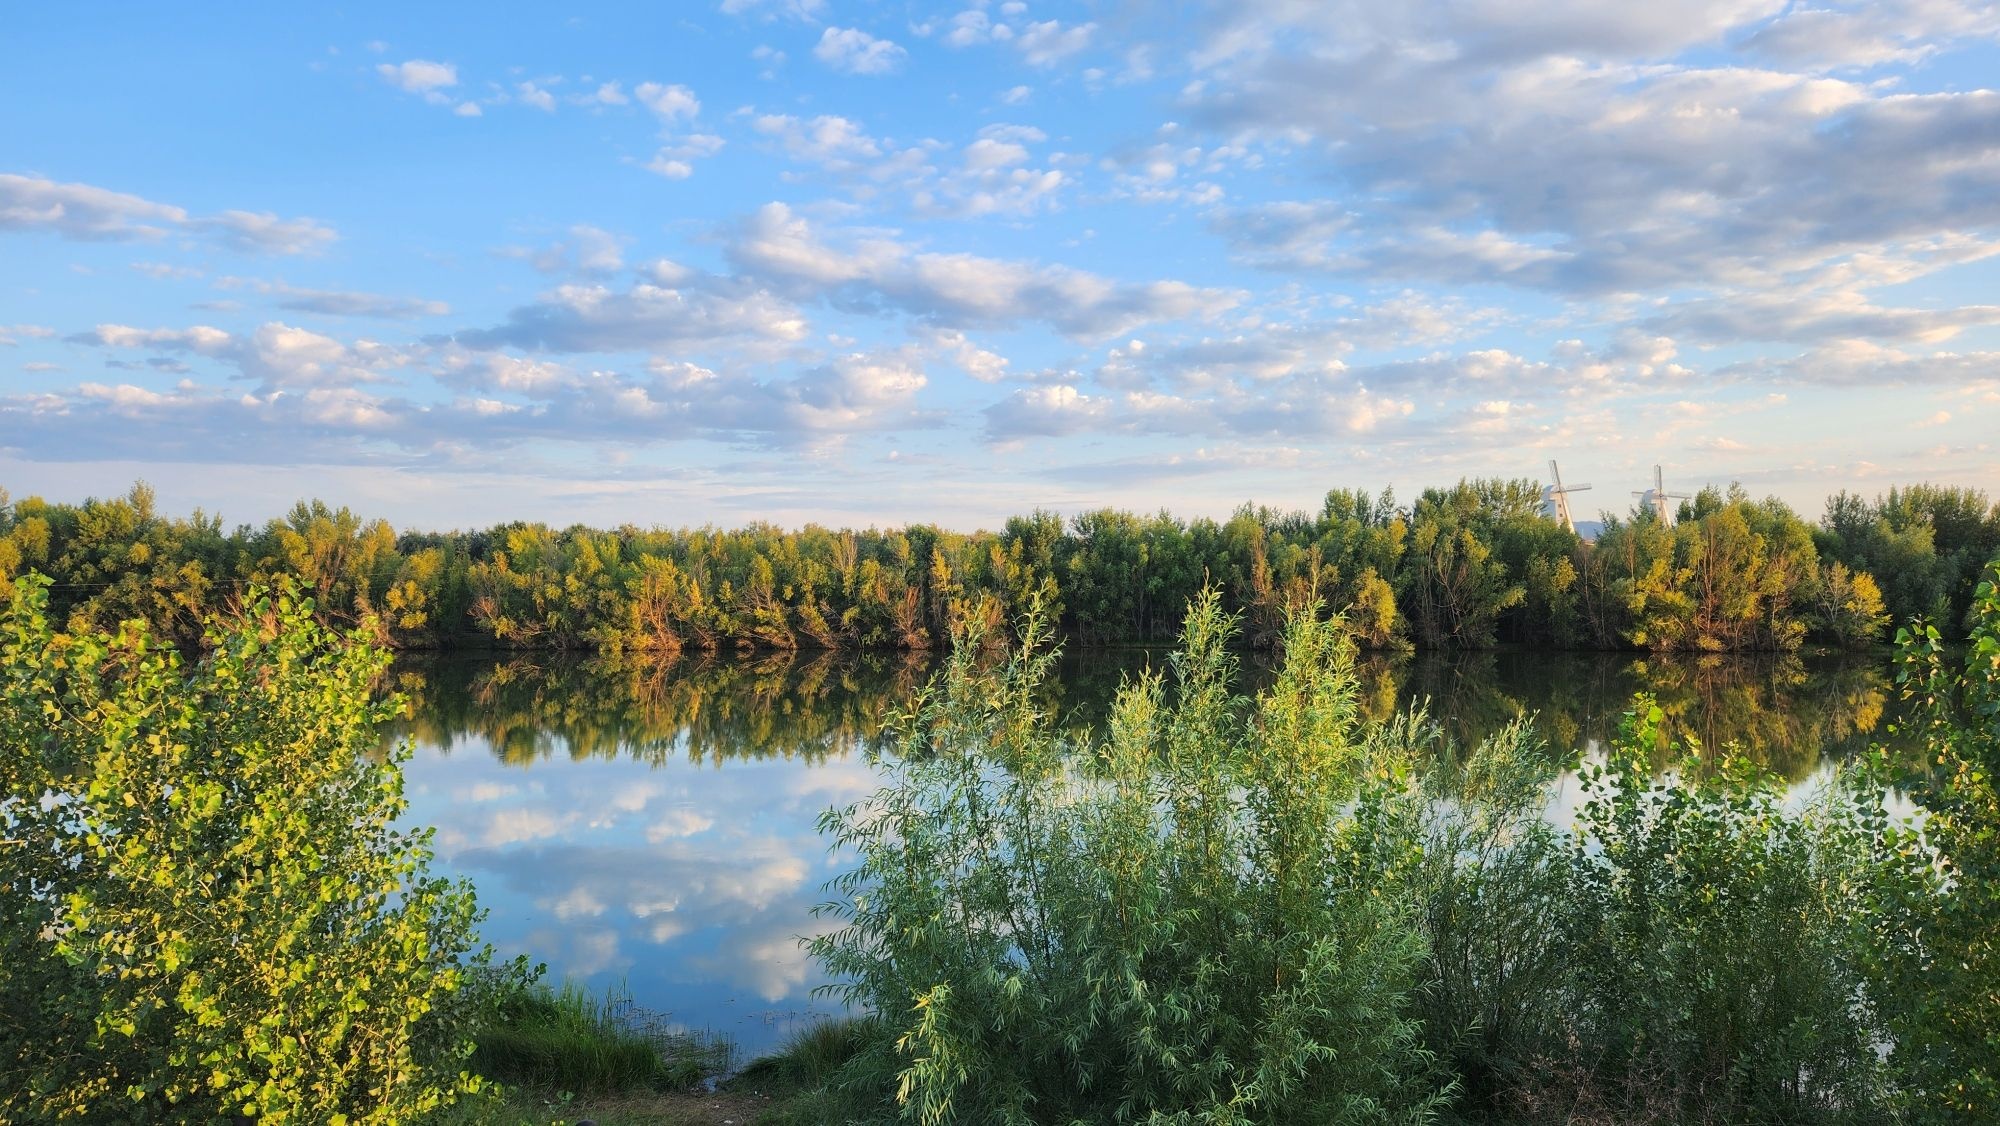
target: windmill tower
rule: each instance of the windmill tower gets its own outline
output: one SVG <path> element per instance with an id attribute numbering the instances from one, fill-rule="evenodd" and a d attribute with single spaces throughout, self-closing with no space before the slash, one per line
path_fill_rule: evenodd
<path id="1" fill-rule="evenodd" d="M 1552 484 L 1545 486 L 1542 492 L 1542 515 L 1557 521 L 1573 534 L 1576 530 L 1567 494 L 1588 490 L 1592 486 L 1584 484 L 1565 487 L 1562 483 L 1556 461 L 1552 459 L 1549 463 Z"/>
<path id="2" fill-rule="evenodd" d="M 1652 510 L 1658 520 L 1665 526 L 1670 527 L 1674 525 L 1677 506 L 1670 506 L 1668 502 L 1672 500 L 1685 500 L 1692 499 L 1689 494 L 1665 492 L 1662 470 L 1656 463 L 1654 488 L 1642 492 L 1634 491 L 1633 495 L 1639 498 L 1640 508 Z"/>

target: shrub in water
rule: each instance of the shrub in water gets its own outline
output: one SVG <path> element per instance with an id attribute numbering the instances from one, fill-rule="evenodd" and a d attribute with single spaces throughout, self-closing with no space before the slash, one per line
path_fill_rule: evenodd
<path id="1" fill-rule="evenodd" d="M 976 645 L 964 645 L 900 723 L 894 753 L 876 757 L 889 783 L 869 800 L 828 815 L 826 825 L 859 854 L 860 868 L 836 884 L 844 928 L 813 942 L 815 956 L 848 981 L 848 1001 L 874 1010 L 887 1034 L 845 1069 L 850 1089 L 890 1091 L 897 1106 L 877 1110 L 923 1122 L 1415 1122 L 1428 1118 L 1444 1097 L 1410 1007 L 1425 948 L 1408 911 L 1388 891 L 1414 861 L 1407 838 L 1381 831 L 1405 781 L 1369 770 L 1357 726 L 1350 644 L 1342 625 L 1298 613 L 1284 627 L 1285 662 L 1272 687 L 1251 702 L 1232 695 L 1231 624 L 1210 593 L 1194 605 L 1170 678 L 1143 675 L 1122 691 L 1103 738 L 1075 746 L 1038 701 L 1052 661 L 1040 620 L 1027 622 L 1022 648 L 996 672 L 980 670 Z"/>
<path id="2" fill-rule="evenodd" d="M 1914 1111 L 1948 1120 L 1985 1121 L 2000 1119 L 2000 559 L 1994 560 L 1975 591 L 1962 676 L 1951 673 L 1938 630 L 1922 623 L 1898 632 L 1900 684 L 1916 712 L 1915 727 L 1929 753 L 1925 774 L 1909 783 L 1926 817 L 1920 830 L 1889 828 L 1880 835 L 1885 865 L 1905 878 L 1884 884 L 1892 892 L 1880 914 L 1891 924 L 1881 941 L 1890 996 L 1896 1003 L 1896 1057 L 1909 1078 Z"/>
<path id="3" fill-rule="evenodd" d="M 1789 793 L 1776 778 L 1726 751 L 1706 761 L 1701 747 L 1689 748 L 1685 769 L 1660 777 L 1649 766 L 1663 713 L 1641 695 L 1602 766 L 1587 766 L 1568 863 L 1571 883 L 1563 909 L 1565 973 L 1558 987 L 1572 1047 L 1554 1072 L 1541 1076 L 1543 1100 L 1562 1094 L 1561 1074 L 1588 1076 L 1571 1095 L 1637 1115 L 1645 1106 L 1674 1120 L 1749 1122 L 1880 1122 L 1890 1079 L 1878 1051 L 1889 1035 L 1869 980 L 1872 938 L 1865 910 L 1877 875 L 1870 863 L 1870 826 L 1883 810 L 1880 790 L 1834 780 L 1811 794 Z"/>

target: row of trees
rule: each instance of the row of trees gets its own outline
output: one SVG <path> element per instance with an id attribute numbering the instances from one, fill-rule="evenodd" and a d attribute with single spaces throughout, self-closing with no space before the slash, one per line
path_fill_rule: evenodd
<path id="1" fill-rule="evenodd" d="M 731 648 L 937 648 L 964 623 L 999 625 L 1036 600 L 1052 609 L 1062 633 L 1084 646 L 1172 641 L 1191 598 L 1213 583 L 1253 646 L 1274 644 L 1288 609 L 1318 601 L 1345 610 L 1346 627 L 1364 648 L 1482 648 L 1505 642 L 1551 647 L 1723 651 L 1796 649 L 1810 640 L 1844 647 L 1875 643 L 1889 618 L 1923 614 L 1961 636 L 1978 564 L 2000 545 L 2000 511 L 1981 490 L 1920 485 L 1868 501 L 1842 492 L 1816 528 L 1776 499 L 1753 500 L 1739 488 L 1703 490 L 1670 526 L 1647 513 L 1611 521 L 1593 546 L 1540 514 L 1536 483 L 1482 479 L 1425 491 L 1405 506 L 1387 492 L 1330 491 L 1317 514 L 1244 506 L 1226 521 L 1099 509 L 1066 520 L 1047 511 L 1010 519 L 999 532 L 954 533 L 928 524 L 881 530 L 593 528 L 516 523 L 470 532 L 409 532 L 310 500 L 279 520 L 226 532 L 214 515 L 162 516 L 144 484 L 118 498 L 71 504 L 0 498 L 0 590 L 28 571 L 52 577 L 52 610 L 74 624 L 104 627 L 136 617 L 189 644 L 206 610 L 230 611 L 251 587 L 289 578 L 309 594 L 329 625 L 372 623 L 380 643 L 399 648 L 486 646 L 619 652 Z"/>

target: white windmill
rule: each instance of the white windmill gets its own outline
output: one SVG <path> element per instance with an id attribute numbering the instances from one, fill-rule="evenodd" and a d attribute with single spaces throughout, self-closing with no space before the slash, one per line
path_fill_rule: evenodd
<path id="1" fill-rule="evenodd" d="M 1559 522 L 1574 535 L 1576 528 L 1566 494 L 1588 490 L 1592 487 L 1587 484 L 1575 485 L 1566 487 L 1562 484 L 1556 461 L 1552 459 L 1549 464 L 1552 484 L 1545 486 L 1542 492 L 1542 515 Z"/>
<path id="2" fill-rule="evenodd" d="M 1669 500 L 1685 500 L 1692 499 L 1689 494 L 1668 492 L 1664 489 L 1662 469 L 1656 463 L 1654 488 L 1643 492 L 1634 491 L 1633 495 L 1640 498 L 1640 508 L 1652 510 L 1659 521 L 1666 527 L 1674 526 L 1677 507 L 1669 504 Z"/>

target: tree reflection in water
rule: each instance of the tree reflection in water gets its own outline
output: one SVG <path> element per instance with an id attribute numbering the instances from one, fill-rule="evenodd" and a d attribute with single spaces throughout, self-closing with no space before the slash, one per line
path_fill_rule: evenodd
<path id="1" fill-rule="evenodd" d="M 523 766 L 555 758 L 722 764 L 735 759 L 782 759 L 814 764 L 876 738 L 887 716 L 910 700 L 935 666 L 928 654 L 785 652 L 584 659 L 545 655 L 493 657 L 405 657 L 392 672 L 393 688 L 411 697 L 411 716 L 389 735 L 446 751 L 469 739 L 488 747 L 504 762 Z M 1666 716 L 1658 765 L 1666 766 L 1670 746 L 1739 744 L 1756 760 L 1791 780 L 1805 777 L 1827 758 L 1838 758 L 1886 737 L 1894 693 L 1886 661 L 1855 655 L 1636 656 L 1499 650 L 1362 656 L 1359 670 L 1362 714 L 1377 721 L 1420 702 L 1466 747 L 1523 714 L 1532 714 L 1553 744 L 1583 750 L 1608 738 L 1634 692 L 1653 692 Z M 1098 724 L 1124 676 L 1164 659 L 1161 649 L 1100 649 L 1067 654 L 1050 703 L 1079 728 Z M 1261 687 L 1269 664 L 1252 656 L 1245 661 L 1245 691 Z"/>
<path id="2" fill-rule="evenodd" d="M 388 738 L 412 737 L 418 749 L 407 769 L 411 821 L 435 826 L 440 866 L 473 879 L 489 915 L 484 932 L 506 957 L 522 952 L 595 989 L 621 984 L 643 1006 L 734 1038 L 747 1053 L 769 1048 L 797 1024 L 825 1010 L 810 991 L 823 982 L 795 941 L 825 924 L 811 915 L 825 881 L 851 862 L 830 852 L 816 825 L 825 807 L 862 798 L 877 782 L 856 749 L 914 697 L 934 667 L 927 655 L 803 653 L 689 654 L 676 659 L 567 659 L 544 655 L 403 657 L 389 675 L 413 708 Z M 1718 746 L 1731 740 L 1793 780 L 1883 735 L 1893 702 L 1887 662 L 1862 659 L 1664 659 L 1498 651 L 1363 657 L 1359 672 L 1362 714 L 1379 721 L 1421 700 L 1464 747 L 1523 713 L 1535 713 L 1553 743 L 1583 751 L 1610 734 L 1635 690 L 1653 691 L 1667 717 L 1667 738 Z M 1099 727 L 1122 678 L 1165 657 L 1164 650 L 1099 649 L 1066 655 L 1046 704 L 1075 728 Z M 1268 681 L 1269 662 L 1245 655 L 1245 692 Z"/>

